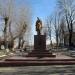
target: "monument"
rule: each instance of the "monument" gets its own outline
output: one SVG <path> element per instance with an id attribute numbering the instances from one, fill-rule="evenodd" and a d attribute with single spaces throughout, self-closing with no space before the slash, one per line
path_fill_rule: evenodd
<path id="1" fill-rule="evenodd" d="M 46 50 L 46 35 L 42 35 L 41 33 L 42 27 L 42 21 L 38 18 L 37 17 L 36 26 L 37 35 L 34 35 L 34 50 L 31 51 L 33 52 L 31 52 L 26 56 L 29 57 L 55 57 L 57 55 L 53 55 L 51 51 L 50 53 L 49 50 Z"/>
<path id="2" fill-rule="evenodd" d="M 9 66 L 11 67 L 16 66 L 44 66 L 48 65 L 46 66 L 53 65 L 68 65 L 66 64 L 71 65 L 75 64 L 75 59 L 73 58 L 72 60 L 72 57 L 67 57 L 66 55 L 62 55 L 61 51 L 59 55 L 58 56 L 57 54 L 57 58 L 48 58 L 51 57 L 56 57 L 56 55 L 52 55 L 54 54 L 51 52 L 48 51 L 50 50 L 46 50 L 46 35 L 42 35 L 41 33 L 42 27 L 42 21 L 38 18 L 36 22 L 36 27 L 37 35 L 34 35 L 34 50 L 31 51 L 33 52 L 30 52 L 27 56 L 27 58 L 25 54 L 25 57 L 21 56 L 19 57 L 14 55 L 9 58 L 7 57 L 4 62 L 3 59 L 0 63 L 1 68 L 2 67 Z M 47 58 L 42 58 L 44 57 L 49 57 Z M 38 58 L 33 58 L 36 57 Z"/>

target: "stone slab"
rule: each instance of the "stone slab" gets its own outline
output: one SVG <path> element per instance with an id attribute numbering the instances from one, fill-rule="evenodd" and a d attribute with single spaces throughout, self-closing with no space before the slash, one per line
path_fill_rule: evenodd
<path id="1" fill-rule="evenodd" d="M 5 67 L 5 66 L 9 67 L 12 66 L 10 67 L 19 66 L 41 66 L 54 65 L 75 65 L 75 61 L 68 61 L 64 60 L 66 61 L 6 61 L 0 62 L 0 67 Z"/>

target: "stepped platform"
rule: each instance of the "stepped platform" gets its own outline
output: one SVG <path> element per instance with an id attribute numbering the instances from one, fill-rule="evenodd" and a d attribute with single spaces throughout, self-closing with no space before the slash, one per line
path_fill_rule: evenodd
<path id="1" fill-rule="evenodd" d="M 27 55 L 25 56 L 27 57 L 40 57 L 38 58 L 45 57 L 56 57 L 56 55 L 55 55 L 51 52 L 50 52 L 47 50 L 39 50 L 41 51 L 37 50 L 34 50 Z M 24 56 L 26 55 L 22 55 Z"/>
<path id="2" fill-rule="evenodd" d="M 4 66 L 10 67 L 23 66 L 42 66 L 55 65 L 75 65 L 75 58 L 70 57 L 65 55 L 63 55 L 59 53 L 59 55 L 57 52 L 56 57 L 57 58 L 51 57 L 44 57 L 40 58 L 36 57 L 26 57 L 18 56 L 14 56 L 7 58 L 3 61 L 0 61 L 0 67 L 6 67 Z"/>
<path id="3" fill-rule="evenodd" d="M 16 59 L 7 59 L 4 61 L 0 62 L 0 67 L 9 67 L 22 66 L 42 66 L 55 65 L 75 65 L 75 59 L 58 59 L 44 60 L 30 60 L 18 59 L 14 60 Z"/>

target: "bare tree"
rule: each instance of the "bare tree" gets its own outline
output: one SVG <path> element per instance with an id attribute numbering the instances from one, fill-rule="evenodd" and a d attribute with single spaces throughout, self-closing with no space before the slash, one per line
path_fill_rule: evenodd
<path id="1" fill-rule="evenodd" d="M 4 1 L 6 0 L 1 0 L 0 3 L 0 16 L 2 16 L 4 20 L 5 23 L 3 31 L 4 35 L 4 40 L 5 44 L 4 42 L 5 46 L 4 44 L 6 50 L 6 48 L 8 48 L 7 44 L 8 46 L 7 41 L 7 29 L 9 25 L 9 21 L 11 20 L 12 16 L 13 7 L 12 6 L 13 3 L 12 0 Z"/>
<path id="2" fill-rule="evenodd" d="M 58 48 L 59 45 L 59 33 L 60 21 L 60 13 L 58 12 L 53 13 L 55 14 L 53 17 L 53 22 L 55 34 L 56 40 L 56 44 Z"/>
<path id="3" fill-rule="evenodd" d="M 52 45 L 52 17 L 50 16 L 48 16 L 46 20 L 46 25 L 47 31 L 46 31 L 48 38 L 49 36 L 50 41 L 50 45 Z"/>
<path id="4" fill-rule="evenodd" d="M 22 48 L 25 41 L 25 34 L 29 33 L 28 34 L 30 33 L 31 25 L 30 26 L 31 20 L 31 15 L 32 17 L 30 9 L 27 7 L 21 7 L 19 10 L 19 15 L 18 13 L 19 17 L 18 15 L 19 18 L 17 22 L 16 23 L 17 26 L 16 27 L 18 39 L 19 40 L 18 43 L 18 48 Z M 26 14 L 25 15 L 25 13 L 26 13 Z M 26 36 L 27 36 L 27 35 L 26 34 Z"/>
<path id="5" fill-rule="evenodd" d="M 58 5 L 59 3 L 58 7 L 59 5 L 59 9 L 62 14 L 65 18 L 64 19 L 66 20 L 66 24 L 68 29 L 69 35 L 69 47 L 71 47 L 73 45 L 72 40 L 73 26 L 75 19 L 75 0 L 58 0 Z"/>
<path id="6" fill-rule="evenodd" d="M 16 7 L 15 3 L 13 3 L 13 0 L 1 0 L 0 3 L 1 1 L 0 6 L 0 15 L 3 17 L 4 21 L 5 22 L 3 31 L 4 35 L 5 49 L 9 46 L 7 46 L 8 44 L 8 42 L 6 41 L 10 40 L 11 45 L 13 41 L 14 43 L 14 40 L 19 38 L 19 41 L 21 38 L 22 44 L 23 47 L 25 33 L 29 33 L 31 28 L 30 21 L 31 23 L 31 15 L 32 17 L 30 7 L 27 5 L 23 6 L 25 5 L 21 5 L 21 7 L 19 4 L 19 7 Z M 14 7 L 15 5 L 15 9 Z"/>
<path id="7" fill-rule="evenodd" d="M 24 39 L 24 35 L 26 31 L 27 27 L 26 29 L 27 25 L 25 23 L 21 23 L 23 24 L 20 24 L 20 28 L 17 28 L 20 30 L 19 33 L 18 37 L 19 41 L 18 40 L 19 44 L 18 42 L 18 48 L 22 47 L 23 45 Z"/>
<path id="8" fill-rule="evenodd" d="M 52 43 L 52 39 L 50 38 L 54 37 L 55 34 L 56 44 L 57 48 L 59 45 L 59 38 L 60 34 L 59 36 L 60 30 L 60 13 L 58 12 L 54 12 L 53 16 L 52 17 L 50 16 L 49 15 L 46 21 L 46 23 L 48 30 L 48 35 L 50 39 L 50 43 Z"/>
<path id="9" fill-rule="evenodd" d="M 65 21 L 63 17 L 60 21 L 59 34 L 59 38 L 60 42 L 59 40 L 60 45 L 66 46 L 65 45 L 65 31 L 66 33 L 65 29 L 66 31 Z"/>

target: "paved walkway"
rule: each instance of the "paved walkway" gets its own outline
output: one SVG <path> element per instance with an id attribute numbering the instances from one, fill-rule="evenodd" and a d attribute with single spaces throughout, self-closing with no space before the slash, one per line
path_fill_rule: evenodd
<path id="1" fill-rule="evenodd" d="M 0 68 L 0 75 L 75 75 L 75 65 L 64 65 L 66 66 L 62 65 L 64 66 L 60 65 L 53 65 L 51 66 L 32 66 L 18 67 L 4 67 Z"/>

